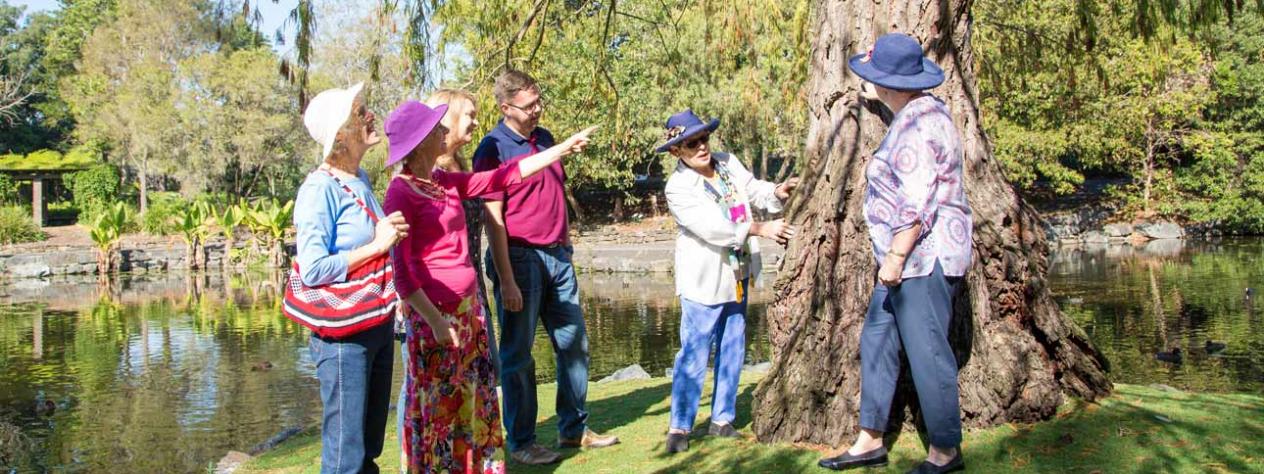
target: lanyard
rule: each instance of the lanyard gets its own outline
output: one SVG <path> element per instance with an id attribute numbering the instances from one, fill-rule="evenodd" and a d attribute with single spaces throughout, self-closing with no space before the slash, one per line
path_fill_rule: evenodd
<path id="1" fill-rule="evenodd" d="M 373 223 L 377 224 L 379 218 L 373 210 L 367 206 L 366 202 L 358 195 L 346 184 L 329 170 L 322 168 L 317 169 L 325 173 L 329 176 L 347 193 L 352 196 L 355 201 L 368 215 Z"/>

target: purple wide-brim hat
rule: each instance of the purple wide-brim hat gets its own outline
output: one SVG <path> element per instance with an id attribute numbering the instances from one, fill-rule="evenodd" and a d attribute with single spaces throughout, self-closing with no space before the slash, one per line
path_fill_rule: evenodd
<path id="1" fill-rule="evenodd" d="M 936 63 L 925 57 L 920 44 L 913 37 L 899 33 L 888 33 L 878 38 L 873 48 L 868 53 L 856 55 L 849 59 L 848 64 L 851 70 L 863 79 L 877 85 L 890 89 L 906 91 L 918 91 L 931 89 L 941 84 L 945 78 L 943 70 Z"/>
<path id="2" fill-rule="evenodd" d="M 401 161 L 413 151 L 436 127 L 445 115 L 448 108 L 446 104 L 439 105 L 433 109 L 421 102 L 410 100 L 399 105 L 387 118 L 384 126 L 389 145 L 389 152 L 386 164 L 387 168 L 393 166 Z"/>

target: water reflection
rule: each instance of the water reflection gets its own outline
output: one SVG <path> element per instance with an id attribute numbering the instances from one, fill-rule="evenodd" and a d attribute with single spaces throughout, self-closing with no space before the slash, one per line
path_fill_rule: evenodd
<path id="1" fill-rule="evenodd" d="M 280 274 L 173 274 L 123 278 L 101 285 L 96 280 L 22 281 L 0 287 L 0 471 L 147 472 L 203 472 L 229 450 L 248 450 L 284 430 L 315 425 L 319 415 L 318 388 L 306 347 L 308 332 L 280 315 Z M 1163 383 L 1194 391 L 1260 391 L 1264 386 L 1264 325 L 1253 289 L 1264 289 L 1264 239 L 1211 243 L 1156 242 L 1143 247 L 1109 245 L 1062 251 L 1051 257 L 1050 284 L 1065 312 L 1077 321 L 1110 360 L 1112 380 L 1127 383 Z M 597 379 L 637 362 L 653 375 L 662 376 L 678 349 L 679 305 L 669 276 L 582 274 L 581 287 L 590 336 L 592 379 Z M 748 362 L 764 361 L 769 353 L 764 307 L 770 295 L 766 289 L 752 293 Z M 553 380 L 556 363 L 542 327 L 533 351 L 541 381 Z M 1180 347 L 1185 354 L 1181 365 L 1157 361 L 1154 353 Z M 1207 340 L 1227 343 L 1224 351 L 1206 351 Z"/>
<path id="2" fill-rule="evenodd" d="M 1063 250 L 1051 259 L 1050 284 L 1064 311 L 1079 323 L 1110 360 L 1112 380 L 1124 383 L 1161 383 L 1198 391 L 1260 391 L 1264 386 L 1264 337 L 1253 291 L 1264 286 L 1264 240 L 1245 239 L 1208 242 L 1156 241 L 1139 248 L 1127 244 Z M 1156 360 L 1156 353 L 1169 351 L 1181 348 L 1183 363 L 1177 364 Z M 1205 349 L 1207 341 L 1223 342 L 1227 345 L 1223 351 Z"/>
<path id="3" fill-rule="evenodd" d="M 25 442 L 0 445 L 0 470 L 99 472 L 203 472 L 229 450 L 247 451 L 285 429 L 314 426 L 319 416 L 318 385 L 307 349 L 308 332 L 279 314 L 279 275 L 235 274 L 175 274 L 120 278 L 103 285 L 94 279 L 49 282 L 29 281 L 0 288 L 0 441 L 6 432 L 19 432 Z M 679 307 L 669 277 L 585 275 L 582 288 L 592 352 L 591 376 L 597 379 L 635 362 L 658 376 L 670 365 L 677 345 Z M 555 361 L 542 328 L 534 350 L 542 382 L 555 378 Z M 762 317 L 766 292 L 756 292 L 749 325 L 753 335 L 767 332 Z M 764 360 L 768 352 L 764 338 L 752 336 L 750 361 Z"/>
<path id="4" fill-rule="evenodd" d="M 202 282 L 170 277 L 120 280 L 97 299 L 95 281 L 5 289 L 8 301 L 29 301 L 4 306 L 0 323 L 0 421 L 19 428 L 34 448 L 9 456 L 6 465 L 24 471 L 201 472 L 228 449 L 246 449 L 285 426 L 306 426 L 313 422 L 311 369 L 303 366 L 305 333 L 273 312 L 275 297 L 243 298 L 241 294 L 225 300 L 200 293 Z M 260 360 L 276 361 L 273 369 L 263 373 L 249 371 L 250 364 Z M 250 293 L 248 283 L 234 292 Z"/>

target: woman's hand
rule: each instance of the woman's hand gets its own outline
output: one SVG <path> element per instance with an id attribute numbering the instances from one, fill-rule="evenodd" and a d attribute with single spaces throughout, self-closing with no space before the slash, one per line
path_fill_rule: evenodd
<path id="1" fill-rule="evenodd" d="M 573 154 L 582 153 L 586 148 L 590 141 L 590 134 L 598 128 L 598 125 L 594 125 L 583 130 L 571 136 L 562 142 L 563 148 L 568 154 Z"/>
<path id="2" fill-rule="evenodd" d="M 397 211 L 378 221 L 375 228 L 374 239 L 374 243 L 379 254 L 387 252 L 397 243 L 408 236 L 409 226 L 402 215 L 401 211 Z"/>
<path id="3" fill-rule="evenodd" d="M 783 201 L 787 200 L 792 192 L 796 189 L 800 182 L 800 178 L 794 177 L 778 185 L 775 190 L 775 195 L 779 200 Z"/>
<path id="4" fill-rule="evenodd" d="M 426 318 L 427 324 L 431 327 L 433 335 L 439 345 L 455 349 L 460 347 L 460 342 L 456 331 L 446 319 L 442 317 Z"/>
<path id="5" fill-rule="evenodd" d="M 793 226 L 785 223 L 783 219 L 776 219 L 776 220 L 764 222 L 757 222 L 753 223 L 751 232 L 757 235 L 775 240 L 780 245 L 785 246 L 788 242 L 797 232 Z"/>
<path id="6" fill-rule="evenodd" d="M 885 257 L 879 270 L 878 277 L 880 283 L 889 287 L 898 286 L 902 280 L 902 275 L 905 259 L 888 252 Z"/>

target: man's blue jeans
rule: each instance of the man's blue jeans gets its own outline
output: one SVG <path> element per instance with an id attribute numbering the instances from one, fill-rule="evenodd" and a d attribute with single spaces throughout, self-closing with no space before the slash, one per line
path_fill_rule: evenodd
<path id="1" fill-rule="evenodd" d="M 713 346 L 716 350 L 711 422 L 721 424 L 732 423 L 736 415 L 736 398 L 740 375 L 745 359 L 745 315 L 747 307 L 746 295 L 742 295 L 744 300 L 716 305 L 705 305 L 681 297 L 682 317 L 680 328 L 681 348 L 676 357 L 673 371 L 670 428 L 691 431 L 694 425 L 705 379 L 707 363 Z"/>
<path id="2" fill-rule="evenodd" d="M 323 406 L 321 466 L 321 473 L 379 473 L 375 460 L 382 452 L 391 396 L 391 385 L 394 351 L 393 324 L 387 323 L 343 339 L 324 339 L 311 335 L 309 346 L 320 384 L 320 393 Z"/>
<path id="3" fill-rule="evenodd" d="M 523 296 L 523 309 L 515 312 L 505 310 L 498 276 L 489 251 L 487 258 L 487 268 L 497 302 L 497 315 L 500 326 L 500 354 L 504 428 L 510 451 L 522 450 L 535 442 L 535 426 L 538 413 L 536 372 L 532 351 L 538 321 L 542 322 L 549 336 L 556 358 L 558 386 L 556 409 L 559 420 L 559 436 L 573 440 L 583 436 L 588 414 L 585 410 L 589 363 L 588 338 L 580 304 L 577 279 L 571 261 L 573 250 L 570 246 L 547 248 L 533 248 L 509 246 L 509 255 L 515 281 Z"/>

